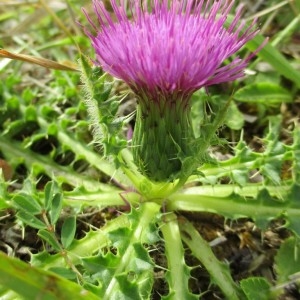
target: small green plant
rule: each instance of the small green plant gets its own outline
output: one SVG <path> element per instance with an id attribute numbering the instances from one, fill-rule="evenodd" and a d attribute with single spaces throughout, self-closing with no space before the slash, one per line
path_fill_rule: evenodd
<path id="1" fill-rule="evenodd" d="M 115 36 L 97 32 L 96 38 L 86 30 L 96 50 L 101 68 L 80 52 L 78 72 L 55 71 L 46 92 L 38 87 L 28 88 L 17 94 L 14 87 L 23 80 L 13 73 L 0 83 L 0 125 L 2 132 L 0 139 L 1 154 L 10 168 L 22 175 L 10 182 L 4 167 L 0 187 L 0 219 L 5 220 L 7 211 L 13 210 L 16 224 L 25 232 L 30 230 L 40 244 L 37 251 L 27 248 L 28 262 L 0 253 L 0 297 L 7 299 L 182 299 L 219 299 L 241 300 L 278 299 L 292 286 L 298 286 L 300 279 L 299 249 L 300 221 L 300 127 L 295 123 L 285 135 L 289 138 L 281 139 L 283 118 L 277 114 L 270 116 L 270 111 L 280 103 L 291 104 L 299 85 L 299 74 L 274 47 L 271 43 L 260 49 L 259 56 L 275 68 L 279 74 L 255 74 L 245 86 L 239 83 L 234 93 L 212 89 L 212 94 L 208 94 L 202 87 L 239 78 L 252 55 L 244 60 L 235 57 L 230 63 L 226 53 L 225 67 L 219 67 L 204 80 L 202 72 L 192 75 L 185 73 L 175 89 L 166 79 L 166 66 L 159 71 L 145 68 L 148 61 L 129 61 L 127 73 L 120 67 L 123 57 L 110 61 L 111 53 L 120 52 L 120 48 L 111 48 L 109 42 L 118 43 Z M 277 246 L 278 251 L 274 255 L 274 282 L 255 272 L 255 265 L 251 265 L 252 271 L 238 279 L 234 275 L 232 262 L 221 256 L 214 247 L 223 236 L 219 234 L 208 242 L 197 225 L 203 213 L 219 216 L 224 224 L 233 224 L 243 218 L 254 222 L 253 233 L 258 226 L 261 237 L 273 221 L 275 228 L 286 229 L 287 239 Z M 230 8 L 225 0 L 213 4 L 208 18 L 210 22 L 232 22 L 226 25 L 230 33 L 250 50 L 255 51 L 263 44 L 263 37 L 256 31 L 255 22 L 244 29 L 242 41 L 238 37 L 239 30 L 231 23 L 239 23 L 240 10 L 234 19 L 230 14 L 227 21 L 225 16 Z M 261 124 L 268 124 L 257 150 L 249 146 L 242 131 L 234 143 L 230 144 L 222 129 L 223 123 L 234 132 L 244 127 L 244 117 L 240 107 L 241 102 L 256 110 Z M 168 0 L 161 3 L 149 2 L 168 16 L 172 12 L 174 18 L 182 12 L 188 15 L 192 9 L 192 1 L 167 7 Z M 138 100 L 138 113 L 119 113 L 133 91 Z M 131 23 L 121 8 L 114 7 L 115 13 L 130 35 Z M 292 92 L 281 86 L 280 76 L 291 78 L 296 88 Z M 94 1 L 97 12 L 104 13 L 101 25 L 110 20 L 100 1 Z M 120 87 L 120 82 L 104 72 L 102 68 L 128 83 L 132 91 Z M 85 215 L 101 215 L 101 222 L 93 225 L 86 221 Z M 128 39 L 116 24 L 108 22 L 118 38 Z M 153 77 L 145 84 L 145 77 L 153 71 L 164 79 Z M 149 11 L 149 25 L 146 16 L 140 16 L 153 30 L 152 15 Z M 209 53 L 218 56 L 220 51 L 212 44 Z M 182 53 L 170 42 L 170 47 L 183 59 Z M 192 60 L 184 72 L 190 72 L 195 67 Z M 236 40 L 230 40 L 226 47 L 235 47 Z M 109 46 L 104 54 L 101 47 L 106 41 Z M 223 26 L 219 33 L 230 39 Z M 230 155 L 224 159 L 220 154 L 221 150 Z M 144 56 L 148 50 L 136 47 Z M 241 244 L 248 241 L 241 232 Z M 143 30 L 135 32 L 145 38 Z M 216 12 L 221 12 L 221 19 L 216 18 Z M 95 24 L 88 18 L 93 28 L 97 30 Z M 97 44 L 97 38 L 102 39 L 102 44 Z"/>

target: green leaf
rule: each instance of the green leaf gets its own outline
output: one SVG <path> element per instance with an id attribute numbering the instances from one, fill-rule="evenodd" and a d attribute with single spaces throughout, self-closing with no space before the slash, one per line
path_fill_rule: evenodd
<path id="1" fill-rule="evenodd" d="M 109 252 L 105 254 L 100 253 L 96 256 L 89 257 L 85 258 L 82 259 L 84 267 L 85 267 L 86 271 L 92 273 L 96 274 L 96 273 L 101 275 L 101 279 L 103 280 L 102 284 L 105 284 L 109 282 L 107 279 L 110 279 L 111 276 L 109 274 L 110 272 L 114 272 L 118 265 L 121 258 L 119 255 L 116 255 L 111 252 Z M 103 272 L 103 275 L 100 274 Z"/>
<path id="2" fill-rule="evenodd" d="M 126 250 L 127 249 L 130 242 L 131 235 L 132 233 L 130 228 L 119 228 L 119 229 L 109 232 L 108 235 L 109 239 L 112 241 L 112 245 L 119 250 L 119 251 L 122 255 Z"/>
<path id="3" fill-rule="evenodd" d="M 104 300 L 115 299 L 149 299 L 153 283 L 153 271 L 154 265 L 144 244 L 149 245 L 154 237 L 152 225 L 159 211 L 160 206 L 153 203 L 145 203 L 141 205 L 139 210 L 132 209 L 132 212 L 126 216 L 130 222 L 126 226 L 108 232 L 107 236 L 110 241 L 110 247 L 101 253 L 96 256 L 81 259 L 86 270 L 86 276 L 90 282 L 90 286 L 88 288 L 96 292 L 100 299 Z M 151 240 L 146 239 L 150 237 Z"/>
<path id="4" fill-rule="evenodd" d="M 268 42 L 260 51 L 257 55 L 265 61 L 272 65 L 273 68 L 282 75 L 289 79 L 296 84 L 299 89 L 300 87 L 300 72 L 296 70 L 284 56 L 274 47 Z M 263 42 L 265 38 L 261 35 L 257 35 L 254 39 L 250 40 L 245 46 L 252 51 L 255 51 Z"/>
<path id="5" fill-rule="evenodd" d="M 142 298 L 140 293 L 139 292 L 139 285 L 134 281 L 130 280 L 131 274 L 122 274 L 116 277 L 118 281 L 120 287 L 120 291 L 116 291 L 115 298 L 115 299 L 130 300 L 134 299 L 139 300 L 143 300 L 146 298 Z"/>
<path id="6" fill-rule="evenodd" d="M 0 284 L 0 299 L 3 300 L 20 300 L 20 297 L 14 292 L 10 289 L 2 286 Z"/>
<path id="7" fill-rule="evenodd" d="M 56 194 L 55 194 L 53 198 L 51 207 L 50 216 L 51 224 L 55 225 L 61 213 L 63 203 L 62 194 L 58 193 Z"/>
<path id="8" fill-rule="evenodd" d="M 242 187 L 245 186 L 249 179 L 249 174 L 248 170 L 232 170 L 231 174 L 232 176 L 232 178 L 238 185 Z"/>
<path id="9" fill-rule="evenodd" d="M 3 197 L 0 197 L 0 211 L 9 207 L 11 207 L 9 205 Z"/>
<path id="10" fill-rule="evenodd" d="M 52 134 L 52 136 L 56 136 L 58 133 L 59 127 L 58 129 L 58 124 L 56 123 L 53 123 L 49 124 L 49 125 L 47 129 L 47 134 L 51 136 Z"/>
<path id="11" fill-rule="evenodd" d="M 253 214 L 250 213 L 250 208 L 245 210 L 247 216 L 249 216 L 255 220 L 257 226 L 262 229 L 266 229 L 267 226 L 270 220 L 279 217 L 283 216 L 286 211 L 284 203 L 275 198 L 271 196 L 268 190 L 265 188 L 260 190 L 255 201 L 248 201 L 252 204 L 252 208 Z M 237 196 L 236 200 L 239 201 L 238 198 Z M 299 213 L 300 215 L 300 210 Z"/>
<path id="12" fill-rule="evenodd" d="M 57 192 L 58 187 L 56 183 L 52 181 L 51 181 L 47 183 L 44 190 L 45 198 L 45 209 L 48 211 L 50 209 L 53 199 L 54 196 Z"/>
<path id="13" fill-rule="evenodd" d="M 18 212 L 16 216 L 17 216 L 18 219 L 25 223 L 25 224 L 37 229 L 43 229 L 47 227 L 46 224 L 33 215 L 23 211 L 19 211 L 21 212 Z"/>
<path id="14" fill-rule="evenodd" d="M 8 187 L 7 183 L 2 180 L 2 179 L 0 174 L 0 211 L 11 206 L 11 205 L 8 200 L 10 199 L 8 191 Z M 1 174 L 1 170 L 0 168 L 0 172 Z"/>
<path id="15" fill-rule="evenodd" d="M 239 110 L 236 104 L 232 101 L 229 106 L 228 109 L 224 122 L 229 128 L 235 130 L 239 130 L 243 128 L 244 124 L 244 117 L 242 113 Z"/>
<path id="16" fill-rule="evenodd" d="M 31 255 L 30 264 L 33 266 L 41 268 L 45 267 L 47 265 L 48 265 L 47 267 L 50 267 L 48 266 L 52 264 L 48 262 L 51 260 L 52 260 L 53 256 L 45 249 L 44 250 L 39 252 L 35 254 L 32 253 Z M 57 266 L 61 266 L 62 264 L 62 260 L 61 262 L 57 264 Z M 57 254 L 61 257 L 63 261 L 63 259 L 60 254 Z"/>
<path id="17" fill-rule="evenodd" d="M 279 217 L 287 221 L 285 226 L 297 233 L 299 236 L 300 232 L 300 206 L 299 195 L 300 189 L 295 189 L 294 194 L 296 197 L 294 200 L 287 198 L 289 187 L 277 188 L 270 194 L 272 190 L 269 191 L 268 186 L 263 187 L 256 184 L 249 184 L 248 187 L 253 188 L 255 192 L 250 196 L 243 196 L 243 190 L 248 186 L 241 188 L 239 192 L 236 188 L 231 187 L 232 194 L 226 193 L 222 194 L 222 184 L 218 193 L 216 193 L 216 187 L 212 188 L 213 193 L 206 195 L 202 192 L 201 196 L 201 200 L 199 203 L 199 191 L 201 194 L 201 186 L 197 193 L 197 188 L 193 188 L 194 192 L 186 193 L 177 193 L 168 197 L 170 201 L 167 207 L 169 209 L 175 210 L 196 211 L 206 211 L 215 212 L 222 215 L 227 218 L 234 219 L 242 217 L 249 217 L 255 220 L 256 225 L 262 229 L 266 228 L 270 220 Z"/>
<path id="18" fill-rule="evenodd" d="M 32 121 L 36 121 L 37 119 L 37 111 L 35 106 L 29 105 L 31 106 L 26 107 L 25 114 L 25 120 L 28 122 Z"/>
<path id="19" fill-rule="evenodd" d="M 31 102 L 32 104 L 32 102 L 37 96 L 36 90 L 35 92 L 32 88 L 27 87 L 27 88 L 24 89 L 21 96 L 23 100 L 25 103 L 30 105 Z"/>
<path id="20" fill-rule="evenodd" d="M 293 205 L 293 207 L 300 209 L 300 203 L 299 199 L 300 191 L 300 184 L 296 183 L 294 183 L 291 187 L 288 193 L 288 197 L 287 197 L 291 202 Z M 300 235 L 300 232 L 299 233 Z"/>
<path id="21" fill-rule="evenodd" d="M 270 300 L 270 288 L 271 286 L 264 277 L 253 277 L 251 278 L 245 279 L 240 282 L 241 287 L 244 293 L 246 294 L 247 300 Z"/>
<path id="22" fill-rule="evenodd" d="M 164 216 L 164 222 L 161 227 L 161 233 L 162 231 L 165 247 L 165 254 L 167 261 L 167 271 L 165 277 L 166 281 L 169 286 L 169 291 L 168 295 L 162 297 L 163 300 L 174 300 L 179 299 L 194 300 L 199 299 L 199 295 L 192 294 L 189 289 L 189 281 L 191 277 L 191 270 L 192 268 L 187 265 L 185 260 L 184 253 L 185 253 L 181 238 L 186 242 L 183 237 L 180 233 L 178 225 L 178 221 L 175 214 L 171 213 Z M 188 246 L 190 245 L 186 243 Z"/>
<path id="23" fill-rule="evenodd" d="M 61 241 L 64 248 L 67 249 L 71 244 L 73 242 L 76 231 L 76 217 L 74 216 L 67 218 L 64 222 L 62 226 L 61 237 Z"/>
<path id="24" fill-rule="evenodd" d="M 248 102 L 261 103 L 267 105 L 272 105 L 284 102 L 291 102 L 293 98 L 290 92 L 279 85 L 269 82 L 262 82 L 250 84 L 238 90 L 234 95 L 234 99 L 243 102 Z"/>
<path id="25" fill-rule="evenodd" d="M 18 209 L 28 214 L 33 215 L 40 214 L 42 210 L 42 209 L 39 203 L 32 197 L 26 194 L 17 194 L 13 199 L 13 205 Z"/>
<path id="26" fill-rule="evenodd" d="M 77 277 L 76 273 L 73 270 L 65 268 L 59 267 L 53 267 L 48 269 L 48 271 L 54 272 L 56 274 L 64 278 L 71 280 L 75 280 Z"/>
<path id="27" fill-rule="evenodd" d="M 273 184 L 275 184 L 279 185 L 281 181 L 281 177 L 280 175 L 281 171 L 282 161 L 278 160 L 276 161 L 272 161 L 272 163 L 264 163 L 260 169 L 261 174 L 265 176 L 264 177 L 268 178 Z"/>
<path id="28" fill-rule="evenodd" d="M 90 123 L 93 129 L 93 134 L 94 138 L 103 148 L 105 156 L 118 154 L 120 150 L 126 147 L 127 142 L 117 134 L 121 131 L 125 119 L 120 118 L 116 119 L 116 114 L 121 101 L 120 96 L 110 96 L 113 85 L 113 82 L 109 82 L 105 73 L 98 67 L 92 67 L 86 57 L 82 55 L 79 60 L 81 68 L 81 79 L 83 83 L 83 98 L 90 119 Z"/>
<path id="29" fill-rule="evenodd" d="M 38 236 L 39 236 L 44 239 L 47 243 L 53 247 L 53 249 L 57 251 L 58 252 L 60 252 L 62 249 L 53 232 L 49 232 L 49 231 L 45 229 L 41 229 L 40 231 L 39 229 Z"/>
<path id="30" fill-rule="evenodd" d="M 300 127 L 298 126 L 297 126 L 294 131 L 293 134 L 294 142 L 292 147 L 293 153 L 292 151 L 293 156 L 293 160 L 292 158 L 293 164 L 292 173 L 294 180 L 296 184 L 300 185 L 300 150 L 299 152 L 300 146 Z"/>
<path id="31" fill-rule="evenodd" d="M 154 264 L 149 255 L 148 251 L 139 243 L 135 243 L 133 246 L 135 253 L 134 257 L 136 257 L 130 263 L 130 269 L 134 272 L 138 274 L 144 272 L 142 271 L 147 271 L 152 270 L 152 269 L 154 266 Z"/>
<path id="32" fill-rule="evenodd" d="M 97 290 L 97 295 L 102 299 L 105 297 L 107 288 L 114 279 L 117 279 L 118 285 L 110 294 L 111 299 L 148 299 L 150 294 L 153 282 L 152 274 L 153 270 L 153 264 L 146 250 L 140 245 L 135 245 L 136 254 L 132 254 L 130 259 L 127 263 L 126 270 L 119 270 L 119 267 L 122 262 L 123 257 L 118 254 L 116 255 L 110 252 L 104 255 L 98 255 L 97 257 L 83 258 L 83 263 L 86 270 L 91 274 L 92 278 L 100 283 L 102 288 Z M 141 297 L 141 295 L 147 295 L 147 297 Z M 140 258 L 135 256 L 141 254 Z"/>
<path id="33" fill-rule="evenodd" d="M 278 280 L 277 278 L 277 283 L 288 283 L 291 279 L 293 275 L 300 272 L 300 242 L 298 238 L 295 237 L 291 237 L 285 241 L 284 241 L 280 248 L 275 257 L 275 269 L 277 274 Z"/>
<path id="34" fill-rule="evenodd" d="M 22 299 L 29 300 L 36 299 L 51 300 L 74 299 L 79 300 L 84 299 L 95 300 L 100 299 L 80 286 L 51 272 L 33 267 L 17 259 L 8 257 L 4 254 L 0 252 L 0 285 L 14 291 L 22 296 Z"/>

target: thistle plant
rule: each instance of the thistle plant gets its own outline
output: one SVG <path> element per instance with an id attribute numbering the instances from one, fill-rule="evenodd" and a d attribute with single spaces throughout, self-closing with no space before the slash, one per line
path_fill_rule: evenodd
<path id="1" fill-rule="evenodd" d="M 29 264 L 0 253 L 0 298 L 19 299 L 19 295 L 26 299 L 127 299 L 140 300 L 149 299 L 188 300 L 199 299 L 266 300 L 283 298 L 284 294 L 299 283 L 300 185 L 300 132 L 298 123 L 283 132 L 288 141 L 282 140 L 282 116 L 268 117 L 269 125 L 261 142 L 260 151 L 251 148 L 243 138 L 243 116 L 234 101 L 256 101 L 260 116 L 264 116 L 266 99 L 274 104 L 291 102 L 294 94 L 259 74 L 247 77 L 245 71 L 257 55 L 271 65 L 280 75 L 291 79 L 295 90 L 300 87 L 299 72 L 260 34 L 256 19 L 249 22 L 242 19 L 243 8 L 234 1 L 174 0 L 93 0 L 93 10 L 83 9 L 82 20 L 88 52 L 80 53 L 78 72 L 68 73 L 61 71 L 53 74 L 52 88 L 25 89 L 20 96 L 13 88 L 19 81 L 10 76 L 0 82 L 0 95 L 6 104 L 0 115 L 0 148 L 5 160 L 1 160 L 5 180 L 0 181 L 0 221 L 4 222 L 9 212 L 14 211 L 14 222 L 26 236 L 28 229 L 43 245 L 35 253 L 28 247 Z M 236 254 L 244 255 L 244 248 L 255 254 L 246 270 L 235 272 Z M 276 233 L 284 231 L 285 239 L 272 248 L 266 232 L 271 220 Z M 221 126 L 241 131 L 238 139 L 230 145 L 218 132 Z M 205 236 L 204 218 L 219 217 L 217 232 L 210 229 L 212 237 Z M 0 50 L 0 55 L 34 61 L 49 66 L 49 61 Z M 259 268 L 265 263 L 265 248 L 271 249 L 272 263 L 267 277 Z M 236 224 L 246 224 L 239 218 L 246 218 L 251 227 L 246 233 L 234 231 Z M 122 109 L 133 97 L 136 101 L 136 111 L 123 114 Z M 8 181 L 21 166 L 28 171 L 21 180 Z M 230 249 L 229 239 L 234 234 L 238 247 Z M 225 159 L 216 153 L 222 150 L 231 154 Z M 61 70 L 74 70 L 53 62 Z M 90 225 L 91 214 L 97 221 Z"/>
<path id="2" fill-rule="evenodd" d="M 224 1 L 213 2 L 209 1 L 165 1 L 140 2 L 136 1 L 122 2 L 119 6 L 116 1 L 111 1 L 117 21 L 113 20 L 102 1 L 94 1 L 94 10 L 97 15 L 99 26 L 95 25 L 87 14 L 87 18 L 96 32 L 95 36 L 86 30 L 96 54 L 96 64 L 102 67 L 104 71 L 126 82 L 137 97 L 138 101 L 135 127 L 131 146 L 135 163 L 143 174 L 155 181 L 166 181 L 181 177 L 184 159 L 193 158 L 199 164 L 205 161 L 207 148 L 211 143 L 198 143 L 193 130 L 191 119 L 191 96 L 197 90 L 212 85 L 234 80 L 243 76 L 245 67 L 253 54 L 244 59 L 236 57 L 223 66 L 224 61 L 228 59 L 258 33 L 255 19 L 250 25 L 240 22 L 241 14 L 241 7 L 226 29 L 225 22 L 234 2 Z M 204 130 L 215 131 L 220 124 L 216 124 L 213 128 Z M 126 13 L 129 8 L 132 12 L 131 17 L 127 17 Z M 208 132 L 206 136 L 212 136 L 214 132 Z"/>

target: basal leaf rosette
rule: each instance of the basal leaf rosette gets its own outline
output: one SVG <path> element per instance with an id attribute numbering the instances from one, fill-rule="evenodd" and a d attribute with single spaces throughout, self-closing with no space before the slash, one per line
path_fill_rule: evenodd
<path id="1" fill-rule="evenodd" d="M 96 34 L 92 34 L 88 29 L 84 30 L 89 37 L 96 54 L 95 64 L 100 66 L 111 75 L 125 81 L 138 98 L 136 121 L 132 142 L 132 149 L 135 162 L 142 173 L 152 180 L 157 181 L 166 181 L 174 179 L 179 176 L 184 158 L 193 156 L 191 145 L 195 139 L 190 118 L 191 107 L 190 98 L 195 91 L 203 87 L 234 80 L 243 76 L 245 67 L 254 53 L 243 59 L 237 56 L 225 65 L 223 63 L 240 49 L 245 43 L 253 38 L 258 32 L 255 19 L 249 26 L 241 19 L 241 8 L 234 12 L 235 16 L 230 25 L 225 27 L 226 18 L 233 7 L 235 1 L 207 1 L 187 0 L 183 1 L 161 0 L 137 1 L 133 0 L 123 1 L 110 0 L 114 13 L 110 14 L 103 1 L 93 0 L 94 10 L 99 24 L 95 24 L 84 9 L 85 14 Z"/>

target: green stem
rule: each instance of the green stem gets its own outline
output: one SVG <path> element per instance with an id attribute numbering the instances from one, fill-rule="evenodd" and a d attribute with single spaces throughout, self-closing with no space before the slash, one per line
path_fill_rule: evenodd
<path id="1" fill-rule="evenodd" d="M 193 254 L 203 265 L 209 273 L 211 277 L 213 282 L 217 284 L 222 291 L 225 296 L 227 300 L 239 300 L 244 299 L 238 287 L 233 280 L 230 274 L 230 269 L 226 264 L 222 263 L 216 258 L 209 245 L 201 236 L 191 223 L 186 220 L 179 223 L 181 235 L 183 240 L 191 250 Z"/>

